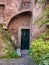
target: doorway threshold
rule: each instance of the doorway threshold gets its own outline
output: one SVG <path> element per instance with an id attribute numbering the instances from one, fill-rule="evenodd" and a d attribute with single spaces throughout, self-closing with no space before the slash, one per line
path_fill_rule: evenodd
<path id="1" fill-rule="evenodd" d="M 21 50 L 21 56 L 24 57 L 24 58 L 29 56 L 29 50 Z"/>

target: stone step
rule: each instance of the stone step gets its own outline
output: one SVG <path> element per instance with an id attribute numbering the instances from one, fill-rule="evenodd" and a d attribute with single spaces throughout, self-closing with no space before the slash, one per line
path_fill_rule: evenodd
<path id="1" fill-rule="evenodd" d="M 21 50 L 21 56 L 24 57 L 30 56 L 29 55 L 29 54 L 28 50 Z"/>

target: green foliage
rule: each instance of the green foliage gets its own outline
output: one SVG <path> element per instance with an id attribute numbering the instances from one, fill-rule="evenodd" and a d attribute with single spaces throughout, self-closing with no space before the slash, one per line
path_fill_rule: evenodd
<path id="1" fill-rule="evenodd" d="M 12 49 L 14 49 L 10 46 L 11 45 L 7 43 L 9 42 L 6 37 L 2 36 L 2 39 L 3 41 L 6 45 L 9 50 Z"/>
<path id="2" fill-rule="evenodd" d="M 6 58 L 8 59 L 13 58 L 20 58 L 20 57 L 17 53 L 16 51 L 11 49 L 12 50 L 7 50 L 5 57 Z"/>
<path id="3" fill-rule="evenodd" d="M 15 44 L 14 39 L 13 41 L 10 37 L 10 41 L 12 45 L 15 50 L 19 47 L 16 45 Z"/>
<path id="4" fill-rule="evenodd" d="M 17 49 L 18 48 L 17 45 L 16 46 L 14 40 L 12 40 L 10 33 L 7 31 L 3 30 L 3 36 L 5 37 L 8 42 L 9 40 L 14 49 Z"/>
<path id="5" fill-rule="evenodd" d="M 46 2 L 46 0 L 38 0 L 38 3 L 42 3 L 41 4 Z"/>
<path id="6" fill-rule="evenodd" d="M 44 6 L 47 0 L 36 0 L 36 4 L 37 3 L 39 8 L 43 7 L 43 4 Z"/>
<path id="7" fill-rule="evenodd" d="M 0 56 L 0 59 L 7 58 L 5 59 L 15 58 L 19 58 L 20 57 L 15 50 L 14 48 L 13 50 L 13 46 L 12 48 L 8 43 L 7 39 L 4 37 L 1 38 L 3 39 L 5 44 L 6 44 L 7 47 L 5 51 L 5 55 L 4 56 Z"/>
<path id="8" fill-rule="evenodd" d="M 43 34 L 41 34 L 41 38 L 45 40 L 45 41 L 48 40 L 49 40 L 49 29 L 47 29 L 47 31 Z"/>
<path id="9" fill-rule="evenodd" d="M 7 59 L 14 58 L 19 58 L 20 57 L 17 53 L 15 49 L 17 49 L 17 44 L 16 46 L 14 40 L 12 40 L 10 33 L 8 31 L 4 30 L 2 24 L 0 24 L 0 33 L 2 33 L 2 39 L 5 45 L 6 45 L 5 54 L 4 56 L 0 56 L 0 59 L 7 58 Z"/>
<path id="10" fill-rule="evenodd" d="M 40 38 L 36 40 L 33 41 L 30 47 L 30 51 L 29 49 L 30 55 L 35 61 L 38 65 L 49 65 L 49 29 L 47 29 L 47 31 L 43 34 L 41 34 Z M 49 24 L 49 16 L 48 18 L 49 14 L 49 9 L 48 8 L 44 11 L 43 12 L 41 15 L 40 19 L 39 19 L 33 24 L 38 24 L 40 28 L 44 25 Z"/>
<path id="11" fill-rule="evenodd" d="M 32 57 L 35 61 L 37 64 L 42 65 L 49 65 L 49 29 L 46 29 L 48 30 L 44 33 L 42 33 L 39 39 L 35 39 L 32 43 L 30 47 L 29 53 L 30 51 L 30 56 L 32 56 Z"/>
<path id="12" fill-rule="evenodd" d="M 18 48 L 17 45 L 16 46 L 14 40 L 12 40 L 10 33 L 6 30 L 3 29 L 3 25 L 1 24 L 0 24 L 0 33 L 2 33 L 2 38 L 5 44 L 6 42 L 6 45 L 9 41 L 15 50 L 16 49 Z M 8 45 L 7 44 L 7 46 L 8 46 Z"/>
<path id="13" fill-rule="evenodd" d="M 42 13 L 40 16 L 41 16 L 39 19 L 38 18 L 34 24 L 38 24 L 39 26 L 40 27 L 44 25 L 49 24 L 49 16 L 48 18 L 49 14 L 49 8 L 46 8 Z"/>
<path id="14" fill-rule="evenodd" d="M 7 49 L 5 50 L 6 54 L 4 56 L 0 56 L 0 59 L 7 59 L 16 58 L 20 58 L 20 57 L 15 50 L 11 49 Z"/>
<path id="15" fill-rule="evenodd" d="M 29 52 L 30 52 L 30 56 L 32 56 L 32 57 L 35 61 L 36 62 L 38 63 L 36 64 L 43 65 L 49 65 L 49 40 L 45 40 L 41 38 L 40 38 L 36 40 L 33 40 L 35 41 L 31 43 L 33 44 L 31 44 Z"/>

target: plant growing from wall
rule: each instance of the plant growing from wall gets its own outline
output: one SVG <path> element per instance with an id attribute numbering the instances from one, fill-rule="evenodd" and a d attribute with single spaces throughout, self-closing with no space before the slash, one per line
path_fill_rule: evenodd
<path id="1" fill-rule="evenodd" d="M 41 14 L 39 20 L 38 18 L 34 24 L 38 24 L 40 28 L 41 27 L 44 25 L 49 24 L 49 8 L 46 8 Z"/>
<path id="2" fill-rule="evenodd" d="M 14 40 L 11 39 L 11 36 L 9 32 L 3 29 L 3 25 L 1 23 L 0 26 L 0 33 L 2 33 L 2 39 L 5 45 L 6 45 L 5 54 L 4 56 L 0 56 L 0 58 L 19 58 L 20 57 L 17 53 L 16 51 L 17 47 L 15 44 Z"/>
<path id="3" fill-rule="evenodd" d="M 40 38 L 36 40 L 33 41 L 35 42 L 32 42 L 30 49 L 30 55 L 38 65 L 49 65 L 49 40 L 47 41 L 48 40 L 45 41 L 44 39 Z"/>
<path id="4" fill-rule="evenodd" d="M 40 8 L 48 1 L 46 0 L 35 0 L 35 4 L 38 4 L 39 9 Z"/>
<path id="5" fill-rule="evenodd" d="M 31 43 L 29 51 L 30 55 L 33 59 L 38 65 L 49 65 L 49 29 L 47 29 L 47 31 L 45 33 L 41 34 L 40 38 L 36 39 Z"/>
<path id="6" fill-rule="evenodd" d="M 33 24 L 38 24 L 39 25 L 39 29 L 44 25 L 48 25 L 47 31 L 45 33 L 41 34 L 41 36 L 37 39 L 34 40 L 30 46 L 30 50 L 29 51 L 30 55 L 33 59 L 38 65 L 49 65 L 49 17 L 48 19 L 49 13 L 49 9 L 47 9 L 44 11 L 43 12 L 40 19 L 39 19 Z"/>
<path id="7" fill-rule="evenodd" d="M 38 3 L 44 3 L 48 0 L 38 0 Z"/>
<path id="8" fill-rule="evenodd" d="M 5 43 L 8 42 L 10 42 L 14 49 L 17 49 L 17 44 L 16 46 L 14 40 L 12 40 L 10 33 L 6 30 L 4 30 L 2 25 L 0 25 L 0 30 L 2 33 L 2 38 Z M 8 41 L 5 41 L 6 40 Z"/>

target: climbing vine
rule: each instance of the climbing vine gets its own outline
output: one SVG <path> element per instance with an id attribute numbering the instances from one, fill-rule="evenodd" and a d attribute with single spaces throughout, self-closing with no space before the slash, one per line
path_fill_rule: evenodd
<path id="1" fill-rule="evenodd" d="M 3 25 L 1 23 L 0 25 L 0 32 L 2 35 L 1 36 L 1 40 L 3 40 L 3 42 L 6 46 L 5 51 L 4 49 L 5 55 L 1 56 L 0 55 L 0 59 L 5 58 L 16 58 L 21 57 L 17 54 L 16 49 L 17 49 L 17 45 L 15 45 L 14 39 L 13 41 L 9 32 L 7 30 L 3 29 Z"/>

